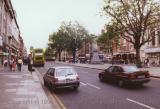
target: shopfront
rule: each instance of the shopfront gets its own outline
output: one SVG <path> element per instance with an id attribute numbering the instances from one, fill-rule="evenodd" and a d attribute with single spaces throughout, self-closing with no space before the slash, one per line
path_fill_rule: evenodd
<path id="1" fill-rule="evenodd" d="M 146 57 L 150 60 L 150 64 L 151 63 L 159 64 L 160 60 L 160 48 L 147 48 L 149 49 L 145 49 Z"/>
<path id="2" fill-rule="evenodd" d="M 123 52 L 119 52 L 121 53 L 118 53 L 115 55 L 114 56 L 117 61 L 119 61 L 119 63 L 123 63 L 128 64 L 134 63 L 135 59 L 135 53 Z"/>

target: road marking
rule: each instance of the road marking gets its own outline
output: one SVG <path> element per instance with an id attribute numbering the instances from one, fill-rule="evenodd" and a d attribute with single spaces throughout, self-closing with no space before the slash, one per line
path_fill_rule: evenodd
<path id="1" fill-rule="evenodd" d="M 79 83 L 85 86 L 86 85 L 88 85 L 82 82 Z"/>
<path id="2" fill-rule="evenodd" d="M 146 105 L 137 101 L 127 98 L 125 99 L 127 100 L 134 103 L 138 104 L 149 109 L 156 109 L 156 108 Z"/>
<path id="3" fill-rule="evenodd" d="M 79 83 L 85 86 L 88 85 L 82 82 Z"/>
<path id="4" fill-rule="evenodd" d="M 90 72 L 83 71 L 79 71 L 82 73 L 88 73 Z"/>
<path id="5" fill-rule="evenodd" d="M 99 90 L 101 89 L 101 88 L 92 84 L 88 83 L 86 84 Z"/>

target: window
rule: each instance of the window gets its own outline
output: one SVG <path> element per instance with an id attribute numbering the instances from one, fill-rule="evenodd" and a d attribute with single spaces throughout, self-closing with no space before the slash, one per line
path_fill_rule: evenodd
<path id="1" fill-rule="evenodd" d="M 74 69 L 70 68 L 60 68 L 56 70 L 56 75 L 58 76 L 62 76 L 75 75 L 76 73 Z"/>
<path id="2" fill-rule="evenodd" d="M 52 70 L 51 67 L 47 72 L 47 73 L 49 76 Z"/>
<path id="3" fill-rule="evenodd" d="M 158 31 L 158 43 L 160 46 L 160 31 Z"/>
<path id="4" fill-rule="evenodd" d="M 52 68 L 50 72 L 50 75 L 53 76 L 54 76 L 55 71 L 56 70 Z"/>
<path id="5" fill-rule="evenodd" d="M 129 73 L 134 72 L 136 72 L 140 70 L 135 66 L 123 66 L 124 71 Z"/>
<path id="6" fill-rule="evenodd" d="M 114 67 L 112 66 L 108 68 L 109 73 L 110 72 L 113 72 Z"/>
<path id="7" fill-rule="evenodd" d="M 154 29 L 151 29 L 150 34 L 151 32 L 152 42 L 153 47 L 155 44 L 155 33 Z"/>

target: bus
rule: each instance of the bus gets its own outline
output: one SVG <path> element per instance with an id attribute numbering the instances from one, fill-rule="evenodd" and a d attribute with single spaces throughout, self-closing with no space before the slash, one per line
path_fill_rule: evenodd
<path id="1" fill-rule="evenodd" d="M 40 66 L 38 65 L 43 66 L 44 66 L 45 62 L 45 57 L 44 52 L 42 48 L 34 48 L 33 51 L 33 65 L 36 66 Z"/>

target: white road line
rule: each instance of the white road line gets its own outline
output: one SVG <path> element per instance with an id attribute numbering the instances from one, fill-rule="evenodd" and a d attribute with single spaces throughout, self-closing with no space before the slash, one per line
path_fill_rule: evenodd
<path id="1" fill-rule="evenodd" d="M 88 85 L 82 82 L 80 82 L 80 84 L 84 85 Z"/>
<path id="2" fill-rule="evenodd" d="M 127 100 L 134 103 L 138 104 L 149 109 L 155 109 L 157 108 L 151 107 L 149 106 L 139 102 L 128 98 L 125 99 Z"/>
<path id="3" fill-rule="evenodd" d="M 82 71 L 80 72 L 83 73 L 88 73 L 90 72 Z"/>
<path id="4" fill-rule="evenodd" d="M 88 83 L 86 84 L 99 90 L 101 89 L 101 88 L 92 84 Z"/>

